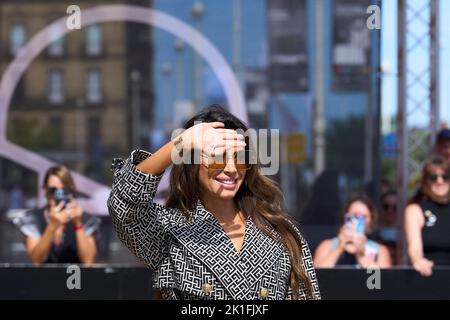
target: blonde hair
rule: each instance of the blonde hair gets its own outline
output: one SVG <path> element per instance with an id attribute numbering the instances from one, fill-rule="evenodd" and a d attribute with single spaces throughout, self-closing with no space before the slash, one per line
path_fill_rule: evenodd
<path id="1" fill-rule="evenodd" d="M 49 177 L 53 175 L 58 177 L 66 188 L 69 188 L 72 192 L 75 191 L 75 185 L 72 177 L 68 168 L 62 165 L 59 165 L 51 167 L 46 171 L 43 182 L 43 187 L 47 189 Z"/>

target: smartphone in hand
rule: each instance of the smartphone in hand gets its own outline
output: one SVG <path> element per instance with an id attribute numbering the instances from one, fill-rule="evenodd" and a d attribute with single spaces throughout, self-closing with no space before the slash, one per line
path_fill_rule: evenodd
<path id="1" fill-rule="evenodd" d="M 357 234 L 364 234 L 365 232 L 365 217 L 361 215 L 347 214 L 345 220 L 345 224 L 350 231 L 353 232 Z"/>
<path id="2" fill-rule="evenodd" d="M 64 204 L 63 209 L 65 209 L 71 199 L 71 192 L 66 188 L 51 188 L 52 195 L 55 200 L 56 204 L 58 204 L 61 202 L 65 203 Z"/>

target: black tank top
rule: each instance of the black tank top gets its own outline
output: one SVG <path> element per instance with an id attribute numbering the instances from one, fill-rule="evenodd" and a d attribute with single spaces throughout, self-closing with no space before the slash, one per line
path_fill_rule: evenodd
<path id="1" fill-rule="evenodd" d="M 428 199 L 424 199 L 419 204 L 423 211 L 425 222 L 424 226 L 422 229 L 422 235 L 424 255 L 427 259 L 433 260 L 435 265 L 450 265 L 450 204 L 440 204 Z"/>
<path id="2" fill-rule="evenodd" d="M 81 261 L 78 253 L 76 239 L 73 222 L 69 221 L 65 226 L 63 234 L 63 239 L 60 244 L 57 245 L 53 243 L 48 255 L 47 260 L 43 263 L 80 263 Z M 19 221 L 15 222 L 25 236 L 33 236 L 38 237 L 43 234 L 47 226 L 47 222 L 44 213 L 44 208 L 38 208 L 27 211 L 19 220 Z M 92 236 L 98 228 L 100 222 L 99 218 L 91 216 L 89 213 L 84 212 L 82 217 L 85 233 Z M 36 230 L 36 233 L 31 231 Z"/>

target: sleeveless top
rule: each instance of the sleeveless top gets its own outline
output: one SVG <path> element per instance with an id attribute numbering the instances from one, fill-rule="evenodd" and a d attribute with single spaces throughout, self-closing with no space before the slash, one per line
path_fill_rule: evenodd
<path id="1" fill-rule="evenodd" d="M 44 263 L 81 263 L 77 250 L 76 239 L 73 222 L 70 221 L 65 225 L 61 243 L 57 244 L 53 243 L 48 255 Z M 26 211 L 23 215 L 14 219 L 13 223 L 18 227 L 22 234 L 26 237 L 32 236 L 33 237 L 39 238 L 45 230 L 47 223 L 44 213 L 45 209 L 43 208 L 39 208 Z M 100 222 L 99 218 L 84 212 L 82 217 L 83 227 L 86 235 L 93 235 L 98 230 Z"/>
<path id="2" fill-rule="evenodd" d="M 375 262 L 378 258 L 380 253 L 380 245 L 376 242 L 372 240 L 368 239 L 367 238 L 365 249 L 365 256 L 372 258 Z M 336 264 L 337 265 L 358 265 L 358 262 L 355 256 L 345 251 L 344 251 L 339 258 Z M 331 247 L 336 248 L 338 244 L 338 238 L 336 237 L 332 239 Z"/>
<path id="3" fill-rule="evenodd" d="M 425 223 L 422 229 L 422 236 L 424 256 L 428 259 L 432 260 L 436 265 L 450 265 L 450 204 L 439 204 L 427 198 L 418 203 L 424 213 Z"/>

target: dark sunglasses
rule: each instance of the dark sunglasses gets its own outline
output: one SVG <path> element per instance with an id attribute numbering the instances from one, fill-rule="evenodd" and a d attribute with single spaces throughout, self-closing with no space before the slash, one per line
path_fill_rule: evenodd
<path id="1" fill-rule="evenodd" d="M 385 211 L 392 209 L 390 210 L 397 211 L 397 205 L 393 204 L 387 204 L 385 203 L 382 205 L 384 210 L 387 210 Z"/>
<path id="2" fill-rule="evenodd" d="M 433 183 L 437 182 L 440 176 L 445 182 L 448 182 L 450 179 L 450 175 L 448 173 L 440 174 L 429 173 L 427 176 L 427 180 Z"/>
<path id="3" fill-rule="evenodd" d="M 242 150 L 244 151 L 235 152 L 233 156 L 234 163 L 236 170 L 241 171 L 249 170 L 252 166 L 252 165 L 257 163 L 256 155 L 253 151 L 247 150 Z M 225 154 L 212 157 L 207 157 L 208 161 L 208 165 L 206 167 L 210 170 L 214 171 L 219 170 L 224 170 L 227 165 L 227 156 L 225 152 Z"/>
<path id="4" fill-rule="evenodd" d="M 61 194 L 65 194 L 69 195 L 72 194 L 70 188 L 63 188 L 61 189 L 53 187 L 47 187 L 46 189 L 46 193 L 48 197 L 54 197 L 58 192 Z"/>

